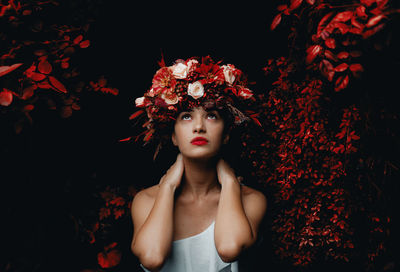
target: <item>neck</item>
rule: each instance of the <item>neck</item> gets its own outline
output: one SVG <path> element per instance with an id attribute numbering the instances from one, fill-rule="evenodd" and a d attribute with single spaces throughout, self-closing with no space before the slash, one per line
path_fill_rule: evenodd
<path id="1" fill-rule="evenodd" d="M 184 172 L 184 177 L 181 186 L 181 194 L 190 196 L 196 199 L 207 196 L 209 193 L 219 189 L 219 183 L 217 178 L 216 165 L 216 160 L 214 159 L 203 161 L 195 160 L 183 157 L 183 160 L 185 169 Z"/>

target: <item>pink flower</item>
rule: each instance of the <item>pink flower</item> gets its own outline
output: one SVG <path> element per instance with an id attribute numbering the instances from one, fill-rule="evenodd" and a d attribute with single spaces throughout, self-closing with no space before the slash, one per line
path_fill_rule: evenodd
<path id="1" fill-rule="evenodd" d="M 174 77 L 178 79 L 185 79 L 187 77 L 188 71 L 188 66 L 183 63 L 179 62 L 172 66 L 170 68 Z"/>
<path id="2" fill-rule="evenodd" d="M 188 74 L 192 73 L 197 67 L 199 63 L 196 59 L 189 59 L 186 64 L 188 68 Z"/>
<path id="3" fill-rule="evenodd" d="M 232 85 L 233 84 L 235 80 L 237 75 L 238 75 L 238 71 L 233 65 L 229 64 L 221 66 L 221 67 L 223 70 L 223 72 L 225 80 L 228 84 L 228 85 Z"/>
<path id="4" fill-rule="evenodd" d="M 165 103 L 169 105 L 173 105 L 179 102 L 179 98 L 178 97 L 176 94 L 177 93 L 170 92 L 166 92 L 161 95 L 161 97 L 165 102 Z"/>
<path id="5" fill-rule="evenodd" d="M 203 96 L 204 94 L 204 88 L 200 81 L 197 81 L 193 83 L 189 83 L 188 88 L 188 95 L 192 96 L 195 99 L 197 99 Z"/>
<path id="6" fill-rule="evenodd" d="M 168 67 L 164 67 L 158 70 L 153 78 L 152 83 L 153 83 L 152 87 L 154 90 L 154 92 L 158 94 L 162 92 L 169 91 L 173 91 L 176 85 L 176 80 L 173 75 L 171 71 Z"/>

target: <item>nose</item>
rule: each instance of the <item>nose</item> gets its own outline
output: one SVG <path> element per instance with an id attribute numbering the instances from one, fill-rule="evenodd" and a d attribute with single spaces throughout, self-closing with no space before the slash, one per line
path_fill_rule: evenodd
<path id="1" fill-rule="evenodd" d="M 206 130 L 203 118 L 202 118 L 198 116 L 197 115 L 194 119 L 193 126 L 193 132 L 200 133 L 205 132 Z"/>

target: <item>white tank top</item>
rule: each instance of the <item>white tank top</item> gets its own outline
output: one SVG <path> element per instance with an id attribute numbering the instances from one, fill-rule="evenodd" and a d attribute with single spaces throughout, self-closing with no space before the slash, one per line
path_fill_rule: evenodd
<path id="1" fill-rule="evenodd" d="M 173 241 L 171 250 L 171 254 L 161 270 L 161 272 L 238 272 L 238 261 L 231 263 L 226 263 L 222 261 L 216 249 L 214 241 L 214 228 L 215 220 L 206 230 L 196 235 L 179 240 Z M 142 264 L 140 264 L 144 271 L 149 272 Z"/>

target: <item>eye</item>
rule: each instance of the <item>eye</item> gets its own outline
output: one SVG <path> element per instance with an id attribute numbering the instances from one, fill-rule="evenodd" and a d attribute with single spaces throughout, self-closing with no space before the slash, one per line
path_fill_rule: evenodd
<path id="1" fill-rule="evenodd" d="M 207 114 L 207 118 L 210 119 L 214 120 L 217 119 L 218 119 L 218 115 L 215 113 L 211 112 Z"/>
<path id="2" fill-rule="evenodd" d="M 191 119 L 191 115 L 189 113 L 185 113 L 181 115 L 181 119 L 184 120 L 190 120 Z"/>

